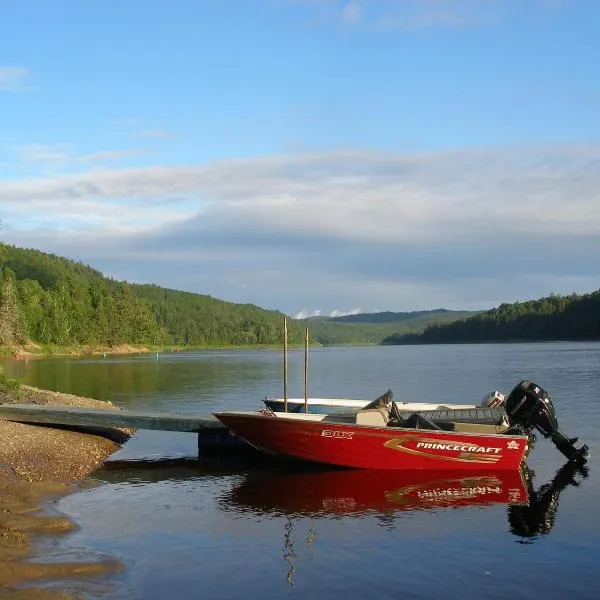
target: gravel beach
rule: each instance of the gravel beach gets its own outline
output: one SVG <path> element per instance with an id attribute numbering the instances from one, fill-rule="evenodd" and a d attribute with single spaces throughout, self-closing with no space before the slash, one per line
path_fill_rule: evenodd
<path id="1" fill-rule="evenodd" d="M 76 489 L 77 482 L 99 466 L 134 433 L 130 430 L 107 430 L 100 432 L 84 433 L 56 427 L 38 426 L 0 420 L 0 547 L 0 599 L 9 598 L 38 599 L 79 598 L 78 593 L 43 586 L 43 582 L 75 579 L 103 574 L 121 569 L 117 561 L 60 563 L 52 562 L 51 557 L 40 557 L 35 548 L 35 536 L 40 534 L 57 536 L 71 531 L 76 525 L 64 516 L 55 514 L 48 510 L 53 500 Z M 13 403 L 29 403 L 62 406 L 72 406 L 118 410 L 112 403 L 39 389 L 22 385 L 18 392 L 0 389 L 0 404 Z M 44 558 L 44 562 L 32 562 L 33 558 Z"/>

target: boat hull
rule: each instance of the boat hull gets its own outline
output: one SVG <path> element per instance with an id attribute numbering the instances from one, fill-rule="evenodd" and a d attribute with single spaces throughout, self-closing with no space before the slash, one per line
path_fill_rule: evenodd
<path id="1" fill-rule="evenodd" d="M 215 414 L 231 431 L 259 450 L 284 457 L 325 464 L 368 469 L 480 470 L 483 466 L 492 470 L 517 469 L 521 464 L 528 449 L 528 437 L 520 435 L 463 433 L 449 431 L 388 427 L 375 427 L 332 422 L 327 420 L 319 421 L 297 418 L 301 415 L 232 412 Z"/>

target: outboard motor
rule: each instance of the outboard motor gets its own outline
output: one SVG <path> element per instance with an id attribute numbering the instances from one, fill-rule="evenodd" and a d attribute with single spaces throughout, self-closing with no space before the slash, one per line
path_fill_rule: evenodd
<path id="1" fill-rule="evenodd" d="M 529 433 L 534 427 L 546 438 L 550 438 L 558 449 L 569 461 L 578 462 L 585 462 L 589 455 L 589 448 L 585 444 L 578 448 L 574 448 L 578 438 L 568 438 L 559 429 L 554 407 L 550 397 L 547 392 L 534 383 L 524 380 L 515 387 L 505 399 L 505 409 L 511 425 L 517 425 Z"/>

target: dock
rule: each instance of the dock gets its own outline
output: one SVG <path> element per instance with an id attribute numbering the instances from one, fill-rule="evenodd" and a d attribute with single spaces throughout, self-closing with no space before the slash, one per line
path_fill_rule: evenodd
<path id="1" fill-rule="evenodd" d="M 193 415 L 169 412 L 148 412 L 127 410 L 91 409 L 87 408 L 28 404 L 1 404 L 0 409 L 0 419 L 22 423 L 51 426 L 53 425 L 81 430 L 122 429 L 138 429 L 193 433 L 198 434 L 198 448 L 240 445 L 238 439 L 230 435 L 226 427 L 211 414 L 199 414 Z"/>

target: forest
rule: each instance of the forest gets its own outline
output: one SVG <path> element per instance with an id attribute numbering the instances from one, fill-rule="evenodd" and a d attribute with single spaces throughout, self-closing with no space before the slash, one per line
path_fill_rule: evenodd
<path id="1" fill-rule="evenodd" d="M 30 342 L 43 346 L 72 347 L 90 346 L 117 347 L 121 345 L 155 346 L 204 346 L 281 345 L 284 315 L 277 311 L 265 310 L 250 304 L 234 304 L 203 295 L 170 290 L 151 285 L 140 285 L 112 280 L 93 268 L 71 260 L 35 250 L 2 245 L 0 249 L 0 346 L 7 348 L 21 347 Z M 290 343 L 302 343 L 303 324 L 291 321 L 288 326 Z"/>
<path id="2" fill-rule="evenodd" d="M 451 343 L 537 341 L 545 340 L 561 341 L 600 340 L 600 290 L 588 294 L 555 295 L 525 302 L 506 303 L 463 320 L 445 324 L 433 324 L 427 327 L 421 333 L 395 334 L 384 339 L 382 344 Z"/>
<path id="3" fill-rule="evenodd" d="M 448 323 L 475 315 L 477 312 L 461 311 L 451 311 L 443 309 L 434 309 L 425 311 L 365 313 L 335 317 L 313 317 L 308 320 L 311 337 L 323 345 L 366 344 L 378 344 L 393 335 L 403 335 L 421 333 L 428 325 Z"/>

